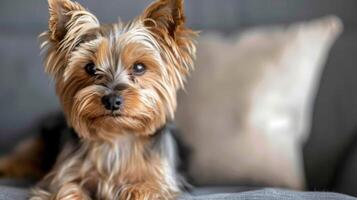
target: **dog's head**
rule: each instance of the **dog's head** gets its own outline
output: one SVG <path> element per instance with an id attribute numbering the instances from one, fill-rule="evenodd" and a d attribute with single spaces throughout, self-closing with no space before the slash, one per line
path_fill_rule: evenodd
<path id="1" fill-rule="evenodd" d="M 42 47 L 46 53 L 45 58 L 45 69 L 56 80 L 56 89 L 69 123 L 83 138 L 96 139 L 109 139 L 119 134 L 128 133 L 138 134 L 145 136 L 152 134 L 168 120 L 173 118 L 176 107 L 176 91 L 182 87 L 185 77 L 193 66 L 193 59 L 195 55 L 195 47 L 193 39 L 196 33 L 185 27 L 183 0 L 158 0 L 149 6 L 140 16 L 128 23 L 120 23 L 105 25 L 101 25 L 96 17 L 78 3 L 67 0 L 49 0 L 50 17 L 49 22 L 49 30 L 41 35 L 42 41 Z"/>

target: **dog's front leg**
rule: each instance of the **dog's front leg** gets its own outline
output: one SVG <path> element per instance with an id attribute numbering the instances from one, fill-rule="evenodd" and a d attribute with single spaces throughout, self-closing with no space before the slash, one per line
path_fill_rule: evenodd
<path id="1" fill-rule="evenodd" d="M 91 199 L 85 190 L 79 185 L 75 183 L 67 183 L 59 188 L 59 190 L 55 192 L 51 192 L 44 190 L 40 188 L 36 188 L 32 190 L 30 200 L 91 200 Z"/>
<path id="2" fill-rule="evenodd" d="M 147 182 L 145 183 L 141 183 L 130 185 L 124 186 L 121 188 L 119 200 L 172 200 L 176 199 L 177 195 L 177 193 L 169 191 L 170 190 L 165 189 L 165 186 L 161 187 L 156 184 L 152 184 Z"/>

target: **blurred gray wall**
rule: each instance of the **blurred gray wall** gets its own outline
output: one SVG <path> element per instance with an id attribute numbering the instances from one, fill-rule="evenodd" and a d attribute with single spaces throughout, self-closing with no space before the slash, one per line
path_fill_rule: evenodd
<path id="1" fill-rule="evenodd" d="M 311 137 L 305 149 L 305 154 L 309 178 L 314 181 L 317 176 L 316 185 L 327 183 L 333 174 L 334 163 L 343 151 L 343 147 L 350 141 L 357 129 L 357 94 L 356 90 L 357 80 L 357 37 L 356 33 L 357 21 L 357 0 L 186 0 L 186 9 L 189 26 L 202 30 L 216 30 L 228 33 L 239 31 L 249 27 L 259 25 L 288 23 L 296 21 L 305 20 L 330 14 L 335 14 L 342 18 L 346 27 L 346 31 L 333 49 L 325 70 L 316 102 L 314 118 Z M 31 126 L 38 117 L 47 112 L 58 109 L 58 103 L 53 91 L 53 84 L 43 72 L 42 68 L 37 35 L 46 29 L 48 14 L 46 0 L 0 0 L 0 146 L 6 148 L 11 147 L 16 139 L 22 136 L 22 130 Z M 119 15 L 124 22 L 138 14 L 152 1 L 146 0 L 81 0 L 83 4 L 97 15 L 101 22 L 116 22 Z"/>

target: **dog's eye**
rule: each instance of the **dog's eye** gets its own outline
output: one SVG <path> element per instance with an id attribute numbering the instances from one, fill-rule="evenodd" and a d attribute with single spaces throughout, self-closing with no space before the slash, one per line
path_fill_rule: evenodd
<path id="1" fill-rule="evenodd" d="M 133 65 L 133 75 L 138 76 L 140 76 L 144 74 L 146 70 L 146 66 L 144 64 L 140 63 L 137 63 Z"/>
<path id="2" fill-rule="evenodd" d="M 86 73 L 92 76 L 95 76 L 96 74 L 96 68 L 95 64 L 91 62 L 92 63 L 88 63 L 85 67 L 85 71 L 88 72 Z"/>

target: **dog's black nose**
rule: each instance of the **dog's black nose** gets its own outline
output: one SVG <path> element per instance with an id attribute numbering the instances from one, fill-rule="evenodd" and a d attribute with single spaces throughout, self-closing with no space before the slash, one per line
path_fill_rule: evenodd
<path id="1" fill-rule="evenodd" d="M 102 99 L 102 103 L 107 110 L 109 110 L 113 111 L 118 110 L 123 103 L 123 99 L 122 97 L 115 94 L 108 94 L 110 95 L 103 96 Z"/>

